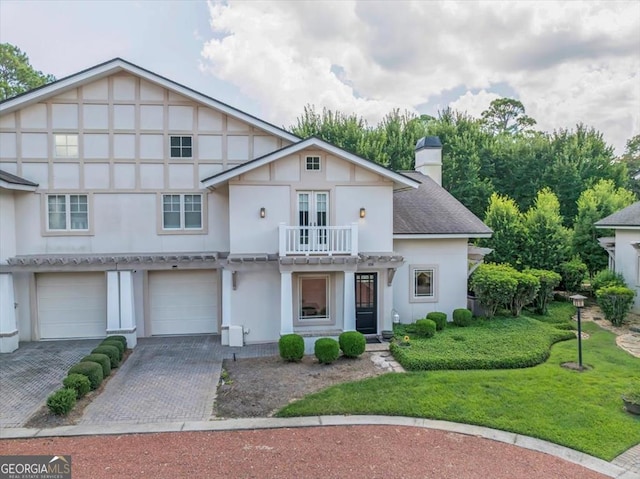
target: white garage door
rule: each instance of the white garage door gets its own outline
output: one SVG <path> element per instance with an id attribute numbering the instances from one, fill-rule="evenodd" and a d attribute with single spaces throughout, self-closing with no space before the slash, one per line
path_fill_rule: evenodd
<path id="1" fill-rule="evenodd" d="M 106 336 L 106 325 L 107 291 L 105 273 L 45 273 L 36 275 L 38 312 L 41 339 L 87 338 L 102 337 Z"/>
<path id="2" fill-rule="evenodd" d="M 218 332 L 218 289 L 217 272 L 208 270 L 191 270 L 189 271 L 161 271 L 150 272 L 148 277 L 150 314 L 152 335 L 206 334 Z"/>

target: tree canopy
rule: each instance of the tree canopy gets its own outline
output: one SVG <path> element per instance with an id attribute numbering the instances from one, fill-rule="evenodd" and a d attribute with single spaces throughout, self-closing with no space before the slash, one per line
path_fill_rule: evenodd
<path id="1" fill-rule="evenodd" d="M 528 131 L 528 128 L 534 126 L 537 122 L 532 118 L 526 115 L 524 106 L 519 100 L 508 98 L 498 98 L 491 102 L 488 110 L 482 111 L 481 116 L 483 125 L 493 134 L 507 134 L 511 135 Z"/>
<path id="2" fill-rule="evenodd" d="M 18 47 L 8 43 L 2 43 L 0 46 L 0 101 L 13 97 L 24 92 L 38 87 L 50 82 L 55 81 L 55 77 L 37 70 L 32 67 L 26 54 L 21 51 Z"/>

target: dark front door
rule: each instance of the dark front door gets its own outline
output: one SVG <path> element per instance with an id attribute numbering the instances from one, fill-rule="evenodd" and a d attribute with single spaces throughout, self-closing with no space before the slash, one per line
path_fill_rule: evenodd
<path id="1" fill-rule="evenodd" d="M 355 288 L 356 330 L 364 334 L 377 334 L 377 273 L 355 273 Z"/>

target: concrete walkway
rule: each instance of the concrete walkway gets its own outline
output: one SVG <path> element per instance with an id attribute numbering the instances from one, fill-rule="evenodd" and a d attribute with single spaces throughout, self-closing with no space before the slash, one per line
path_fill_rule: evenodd
<path id="1" fill-rule="evenodd" d="M 207 421 L 193 421 L 141 424 L 111 424 L 98 426 L 90 425 L 67 426 L 48 429 L 35 429 L 13 428 L 0 430 L 0 437 L 5 439 L 107 435 L 115 435 L 139 433 L 178 432 L 197 431 L 227 431 L 328 426 L 370 425 L 406 426 L 446 431 L 505 443 L 551 455 L 613 478 L 624 479 L 638 479 L 638 474 L 626 468 L 553 443 L 518 434 L 482 427 L 449 422 L 405 417 L 373 416 L 315 416 L 295 418 L 255 418 Z"/>

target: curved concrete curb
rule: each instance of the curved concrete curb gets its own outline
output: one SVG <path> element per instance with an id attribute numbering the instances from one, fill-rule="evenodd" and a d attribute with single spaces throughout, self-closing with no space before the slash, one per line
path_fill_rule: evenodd
<path id="1" fill-rule="evenodd" d="M 7 439 L 99 435 L 131 434 L 196 431 L 220 431 L 328 426 L 373 425 L 405 426 L 427 428 L 474 436 L 506 443 L 551 455 L 582 466 L 613 478 L 622 479 L 637 479 L 637 474 L 595 457 L 546 441 L 514 433 L 478 426 L 443 421 L 397 416 L 370 416 L 319 416 L 288 418 L 249 418 L 203 421 L 135 424 L 125 423 L 95 426 L 89 425 L 75 425 L 46 429 L 6 428 L 0 429 L 0 439 Z"/>

